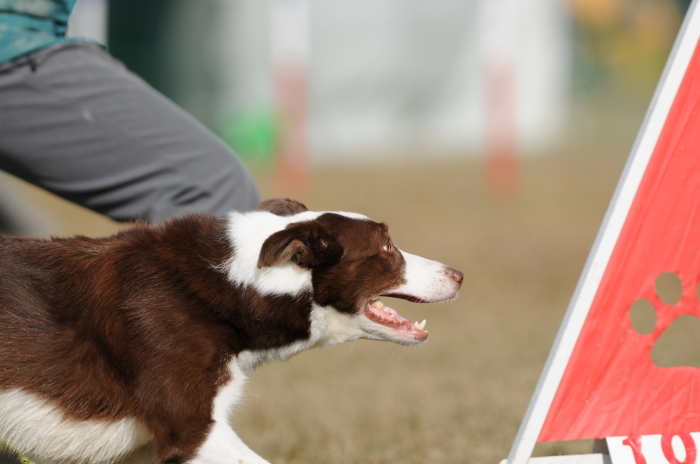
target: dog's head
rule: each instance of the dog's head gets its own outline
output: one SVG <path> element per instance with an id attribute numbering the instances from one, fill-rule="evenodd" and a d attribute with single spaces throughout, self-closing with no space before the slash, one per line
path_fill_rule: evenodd
<path id="1" fill-rule="evenodd" d="M 462 273 L 443 264 L 406 253 L 393 244 L 386 225 L 354 213 L 310 212 L 300 203 L 290 200 L 275 199 L 262 203 L 257 211 L 240 217 L 257 222 L 257 228 L 247 227 L 239 221 L 232 222 L 234 229 L 231 233 L 236 251 L 249 255 L 235 261 L 230 276 L 233 280 L 254 285 L 262 294 L 297 293 L 310 290 L 313 298 L 312 325 L 312 336 L 317 338 L 319 344 L 328 345 L 363 338 L 391 341 L 406 345 L 419 344 L 429 336 L 422 323 L 414 323 L 406 319 L 380 301 L 379 297 L 394 297 L 421 303 L 430 303 L 455 299 L 463 278 Z M 250 231 L 255 229 L 263 233 L 256 239 Z M 244 241 L 250 251 L 241 250 Z M 256 246 L 250 247 L 250 243 L 257 240 Z"/>

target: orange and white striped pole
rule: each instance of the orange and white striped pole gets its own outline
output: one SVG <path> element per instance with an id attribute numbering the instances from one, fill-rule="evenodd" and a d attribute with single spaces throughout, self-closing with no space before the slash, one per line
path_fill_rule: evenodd
<path id="1" fill-rule="evenodd" d="M 480 38 L 483 87 L 483 103 L 485 174 L 487 187 L 492 196 L 501 197 L 515 194 L 519 186 L 520 178 L 519 143 L 517 105 L 518 8 L 519 0 L 481 0 L 479 10 Z"/>
<path id="2" fill-rule="evenodd" d="M 308 193 L 310 186 L 309 90 L 310 34 L 310 0 L 270 0 L 270 34 L 271 56 L 274 91 L 280 131 L 273 175 L 275 194 L 303 199 Z"/>

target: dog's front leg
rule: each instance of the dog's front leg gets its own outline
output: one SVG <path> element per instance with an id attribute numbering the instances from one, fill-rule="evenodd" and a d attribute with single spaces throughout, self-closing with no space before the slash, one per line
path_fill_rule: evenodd
<path id="1" fill-rule="evenodd" d="M 227 423 L 223 423 L 216 421 L 212 427 L 210 432 L 202 446 L 200 447 L 195 456 L 190 462 L 192 464 L 268 464 L 270 463 L 251 450 L 248 446 L 244 444 Z"/>
<path id="2" fill-rule="evenodd" d="M 236 404 L 240 401 L 246 381 L 246 376 L 241 370 L 237 359 L 233 359 L 229 365 L 231 379 L 219 389 L 213 401 L 212 419 L 213 423 L 205 440 L 192 460 L 192 464 L 270 464 L 253 451 L 238 437 L 229 424 L 230 414 Z"/>

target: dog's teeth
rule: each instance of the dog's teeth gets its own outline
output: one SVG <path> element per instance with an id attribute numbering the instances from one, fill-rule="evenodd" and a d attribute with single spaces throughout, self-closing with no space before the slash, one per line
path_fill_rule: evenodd
<path id="1" fill-rule="evenodd" d="M 426 320 L 424 320 L 420 323 L 416 322 L 415 325 L 418 329 L 422 330 L 424 329 L 426 324 Z"/>
<path id="2" fill-rule="evenodd" d="M 373 299 L 373 304 L 378 307 L 380 308 L 384 308 L 385 305 L 378 299 L 374 300 Z"/>

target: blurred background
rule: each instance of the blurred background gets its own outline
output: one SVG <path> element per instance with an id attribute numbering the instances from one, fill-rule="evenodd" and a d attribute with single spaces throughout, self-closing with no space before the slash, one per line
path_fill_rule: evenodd
<path id="1" fill-rule="evenodd" d="M 233 419 L 237 432 L 257 452 L 274 463 L 497 463 L 507 455 L 689 3 L 684 0 L 186 0 L 80 0 L 71 22 L 71 34 L 91 37 L 105 44 L 113 55 L 220 135 L 243 159 L 257 178 L 264 197 L 281 195 L 297 197 L 312 209 L 358 211 L 388 224 L 397 246 L 463 270 L 466 278 L 458 301 L 434 307 L 386 301 L 407 317 L 426 321 L 431 338 L 423 346 L 408 349 L 369 341 L 303 354 L 286 363 L 266 366 L 252 376 L 246 400 Z M 0 173 L 0 228 L 7 232 L 41 236 L 79 234 L 102 236 L 124 227 Z M 591 441 L 537 444 L 536 455 L 590 452 Z"/>

